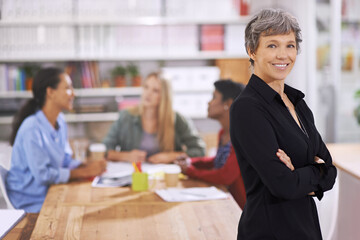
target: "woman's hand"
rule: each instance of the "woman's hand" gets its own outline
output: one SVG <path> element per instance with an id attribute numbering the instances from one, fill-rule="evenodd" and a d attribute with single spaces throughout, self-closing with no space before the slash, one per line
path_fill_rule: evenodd
<path id="1" fill-rule="evenodd" d="M 134 149 L 135 150 L 127 151 L 121 151 L 109 150 L 107 153 L 107 159 L 111 161 L 116 161 L 135 162 L 143 162 L 146 160 L 147 152 L 142 150 Z"/>
<path id="2" fill-rule="evenodd" d="M 172 163 L 179 158 L 179 157 L 184 155 L 186 153 L 180 152 L 161 152 L 156 154 L 155 154 L 149 157 L 148 160 L 149 162 L 157 164 L 162 163 Z"/>
<path id="3" fill-rule="evenodd" d="M 178 157 L 174 162 L 176 164 L 180 166 L 182 173 L 186 174 L 188 168 L 191 164 L 191 159 L 185 155 L 185 156 Z"/>
<path id="4" fill-rule="evenodd" d="M 325 163 L 324 160 L 321 159 L 317 156 L 315 156 L 314 161 L 319 164 L 324 163 Z"/>
<path id="5" fill-rule="evenodd" d="M 145 162 L 147 154 L 147 152 L 145 151 L 135 149 L 131 151 L 128 154 L 128 161 L 131 162 Z"/>
<path id="6" fill-rule="evenodd" d="M 174 161 L 174 159 L 169 156 L 169 154 L 165 152 L 160 152 L 162 153 L 158 153 L 153 155 L 148 158 L 148 161 L 155 164 L 166 163 L 170 163 Z"/>
<path id="7" fill-rule="evenodd" d="M 100 175 L 106 171 L 107 162 L 104 160 L 99 160 L 91 162 L 89 164 L 85 165 L 85 169 L 83 170 L 90 175 L 87 177 L 91 177 Z"/>
<path id="8" fill-rule="evenodd" d="M 77 168 L 71 170 L 70 175 L 70 180 L 82 178 L 85 178 L 92 177 L 100 175 L 104 172 L 105 172 L 107 163 L 106 162 L 105 160 L 97 160 L 99 161 L 95 161 L 88 163 L 90 164 L 81 165 Z"/>
<path id="9" fill-rule="evenodd" d="M 324 160 L 321 159 L 317 156 L 314 157 L 314 162 L 318 164 L 326 163 L 324 161 Z M 307 195 L 314 196 L 315 196 L 315 192 L 312 192 Z M 321 168 L 320 171 L 322 172 Z"/>
<path id="10" fill-rule="evenodd" d="M 291 161 L 290 157 L 288 157 L 288 156 L 283 150 L 279 149 L 278 150 L 276 154 L 280 160 L 281 161 L 292 171 L 294 171 L 294 167 Z"/>

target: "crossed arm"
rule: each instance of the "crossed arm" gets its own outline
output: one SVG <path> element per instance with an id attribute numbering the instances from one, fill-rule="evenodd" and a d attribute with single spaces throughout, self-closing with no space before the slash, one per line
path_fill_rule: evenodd
<path id="1" fill-rule="evenodd" d="M 284 163 L 291 171 L 294 171 L 295 169 L 291 161 L 291 159 L 282 149 L 278 149 L 277 153 L 276 154 L 280 161 Z M 317 156 L 315 156 L 314 161 L 314 162 L 320 164 L 325 162 Z M 315 193 L 314 192 L 310 192 L 309 195 L 315 195 Z"/>

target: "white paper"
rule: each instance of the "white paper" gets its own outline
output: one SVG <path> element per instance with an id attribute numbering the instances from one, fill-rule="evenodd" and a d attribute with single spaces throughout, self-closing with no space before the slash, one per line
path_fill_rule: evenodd
<path id="1" fill-rule="evenodd" d="M 186 188 L 182 189 L 180 188 L 171 188 L 156 190 L 155 191 L 164 201 L 171 202 L 177 202 L 196 201 L 213 200 L 220 199 L 224 199 L 228 198 L 228 195 L 224 192 L 220 190 L 213 186 L 212 187 L 208 187 Z"/>
<path id="2" fill-rule="evenodd" d="M 92 183 L 92 187 L 114 187 L 125 186 L 131 184 L 131 176 L 134 171 L 132 164 L 128 162 L 108 162 L 106 172 L 100 176 L 95 177 Z M 174 165 L 172 164 L 160 164 L 142 163 L 142 171 L 148 173 L 150 178 L 156 177 L 156 173 L 163 172 L 165 168 Z"/>
<path id="3" fill-rule="evenodd" d="M 25 215 L 25 211 L 23 210 L 2 209 L 1 209 L 0 210 L 0 239 L 2 239 Z"/>

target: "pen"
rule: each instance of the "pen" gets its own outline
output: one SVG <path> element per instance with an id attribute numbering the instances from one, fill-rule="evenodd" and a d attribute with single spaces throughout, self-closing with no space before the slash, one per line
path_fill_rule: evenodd
<path id="1" fill-rule="evenodd" d="M 135 172 L 140 172 L 140 171 L 135 163 L 136 162 L 132 162 L 133 167 L 135 170 Z"/>
<path id="2" fill-rule="evenodd" d="M 142 162 L 136 162 L 136 166 L 138 167 L 139 172 L 142 172 L 141 163 Z"/>
<path id="3" fill-rule="evenodd" d="M 196 193 L 184 192 L 179 192 L 186 195 L 190 195 L 200 197 L 206 197 L 206 195 Z"/>

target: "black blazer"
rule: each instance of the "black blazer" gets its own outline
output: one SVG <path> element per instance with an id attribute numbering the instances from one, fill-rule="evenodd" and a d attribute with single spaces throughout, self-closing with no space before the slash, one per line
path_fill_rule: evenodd
<path id="1" fill-rule="evenodd" d="M 280 95 L 256 75 L 252 75 L 248 84 L 242 93 L 233 103 L 230 112 L 230 126 L 231 140 L 237 156 L 246 189 L 247 199 L 238 227 L 238 239 L 244 240 L 255 239 L 313 240 L 322 239 L 316 207 L 313 197 L 307 194 L 314 191 L 320 200 L 324 191 L 330 190 L 335 182 L 336 170 L 332 163 L 332 159 L 314 124 L 313 114 L 303 99 L 304 93 L 285 85 L 284 91 L 294 105 L 299 118 L 304 127 L 303 131 L 297 124 L 281 99 Z M 275 153 L 280 147 L 290 158 L 296 170 L 292 171 L 279 160 Z M 324 160 L 325 164 L 314 163 L 315 155 Z"/>

